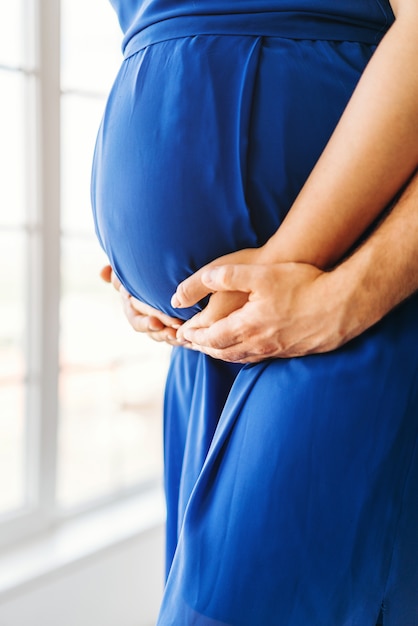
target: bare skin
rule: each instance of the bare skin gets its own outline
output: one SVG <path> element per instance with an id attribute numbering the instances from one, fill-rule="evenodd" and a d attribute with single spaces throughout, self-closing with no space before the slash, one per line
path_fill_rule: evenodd
<path id="1" fill-rule="evenodd" d="M 259 360 L 268 356 L 291 356 L 333 349 L 374 323 L 393 306 L 416 289 L 414 278 L 418 273 L 416 253 L 418 234 L 414 229 L 417 193 L 415 180 L 405 201 L 400 202 L 390 216 L 362 248 L 333 271 L 323 272 L 341 258 L 408 180 L 418 165 L 418 38 L 418 6 L 415 0 L 400 0 L 392 4 L 398 18 L 375 53 L 327 147 L 282 225 L 266 245 L 257 250 L 241 251 L 215 261 L 208 269 L 220 264 L 246 264 L 240 268 L 221 269 L 218 273 L 200 271 L 179 286 L 173 304 L 186 307 L 200 299 L 195 295 L 216 291 L 205 310 L 178 330 L 176 340 L 173 334 L 178 321 L 168 320 L 156 311 L 151 311 L 125 294 L 125 312 L 138 329 L 147 332 L 156 339 L 183 343 L 189 341 L 193 347 L 225 360 Z M 379 282 L 380 268 L 389 258 L 388 269 L 397 266 L 401 240 L 405 250 L 405 235 L 412 244 L 407 246 L 408 254 L 402 252 L 403 261 L 394 280 L 390 281 L 383 277 L 378 293 L 373 295 L 372 282 Z M 231 353 L 225 352 L 225 328 L 232 332 L 228 348 L 237 340 L 237 334 L 254 344 Z M 266 336 L 257 335 L 252 325 L 258 304 L 258 318 L 268 330 Z M 383 228 L 386 250 L 378 247 Z M 275 346 L 272 337 L 277 337 L 282 324 L 282 336 Z M 384 306 L 379 293 L 387 293 Z M 401 282 L 408 287 L 400 289 Z M 348 316 L 350 310 L 357 314 Z"/>

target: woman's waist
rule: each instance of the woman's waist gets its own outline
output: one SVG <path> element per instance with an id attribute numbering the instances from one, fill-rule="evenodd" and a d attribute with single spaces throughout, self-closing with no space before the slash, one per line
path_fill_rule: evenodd
<path id="1" fill-rule="evenodd" d="M 171 39 L 201 35 L 232 35 L 278 37 L 303 40 L 353 41 L 371 45 L 377 45 L 387 29 L 380 24 L 358 20 L 348 16 L 344 16 L 296 11 L 275 11 L 273 12 L 220 14 L 202 15 L 183 15 L 169 18 L 149 24 L 143 28 L 137 27 L 130 28 L 126 34 L 123 44 L 124 57 L 128 58 L 140 50 L 150 45 Z"/>

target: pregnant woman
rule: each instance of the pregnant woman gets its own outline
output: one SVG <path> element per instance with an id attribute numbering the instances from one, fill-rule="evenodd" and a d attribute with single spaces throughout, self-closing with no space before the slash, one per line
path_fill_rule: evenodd
<path id="1" fill-rule="evenodd" d="M 199 312 L 206 324 L 246 305 L 246 293 L 217 293 L 196 303 L 181 291 L 170 301 L 179 283 L 216 258 L 268 268 L 293 260 L 311 281 L 343 258 L 368 233 L 413 174 L 418 164 L 418 9 L 415 0 L 217 0 L 113 0 L 123 30 L 125 59 L 111 93 L 97 141 L 93 172 L 92 195 L 98 236 L 121 283 L 130 294 L 166 315 L 188 320 Z M 162 626 L 376 626 L 412 626 L 418 623 L 418 504 L 418 298 L 414 296 L 354 340 L 330 352 L 296 358 L 259 360 L 247 365 L 229 363 L 183 347 L 174 348 L 167 384 L 165 407 L 165 471 L 167 502 L 167 583 L 158 624 Z"/>

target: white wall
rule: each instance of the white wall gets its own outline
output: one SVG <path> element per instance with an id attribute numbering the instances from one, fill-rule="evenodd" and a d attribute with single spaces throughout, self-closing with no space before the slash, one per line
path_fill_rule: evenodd
<path id="1" fill-rule="evenodd" d="M 151 626 L 155 623 L 163 585 L 163 525 L 157 525 L 129 539 L 86 559 L 77 562 L 61 570 L 33 581 L 0 597 L 0 626 Z"/>

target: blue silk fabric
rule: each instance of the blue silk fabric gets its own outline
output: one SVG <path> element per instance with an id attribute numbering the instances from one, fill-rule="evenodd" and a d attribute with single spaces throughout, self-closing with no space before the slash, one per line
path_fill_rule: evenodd
<path id="1" fill-rule="evenodd" d="M 242 367 L 179 348 L 173 351 L 165 395 L 165 479 L 167 499 L 167 584 L 157 626 L 375 626 L 379 613 L 385 626 L 418 626 L 418 298 L 413 297 L 360 337 L 332 353 L 295 359 L 279 359 Z M 386 1 L 172 0 L 114 1 L 125 36 L 125 59 L 112 89 L 98 136 L 92 177 L 92 198 L 98 236 L 119 278 L 133 295 L 167 313 L 178 315 L 169 304 L 178 283 L 213 258 L 234 250 L 262 245 L 281 223 L 326 144 L 375 49 L 394 17 Z M 186 319 L 200 308 L 196 306 L 181 313 Z"/>

